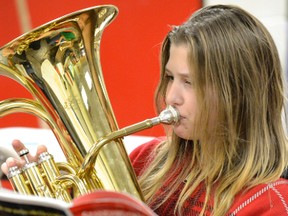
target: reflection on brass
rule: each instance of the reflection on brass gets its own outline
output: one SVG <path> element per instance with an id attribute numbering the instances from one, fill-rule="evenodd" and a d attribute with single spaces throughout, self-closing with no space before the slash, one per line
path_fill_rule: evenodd
<path id="1" fill-rule="evenodd" d="M 10 168 L 8 177 L 15 190 L 25 194 L 32 194 L 60 199 L 69 202 L 77 196 L 99 189 L 127 192 L 143 201 L 141 192 L 132 167 L 123 144 L 122 137 L 161 123 L 171 123 L 178 118 L 176 111 L 171 107 L 165 111 L 165 119 L 161 116 L 119 130 L 110 103 L 105 86 L 100 63 L 100 43 L 103 31 L 108 24 L 118 15 L 118 9 L 111 5 L 102 5 L 76 12 L 50 22 L 17 38 L 0 49 L 0 74 L 15 80 L 26 88 L 36 100 L 21 98 L 7 99 L 0 102 L 0 117 L 21 111 L 38 116 L 46 122 L 54 133 L 65 156 L 67 162 L 55 163 L 52 155 L 43 152 L 37 163 L 28 161 L 22 169 L 15 167 Z"/>

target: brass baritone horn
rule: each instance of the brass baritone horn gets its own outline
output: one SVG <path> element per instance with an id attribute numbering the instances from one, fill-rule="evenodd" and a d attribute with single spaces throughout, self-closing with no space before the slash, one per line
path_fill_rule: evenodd
<path id="1" fill-rule="evenodd" d="M 105 86 L 100 63 L 100 43 L 103 30 L 118 14 L 117 8 L 111 5 L 103 5 L 90 8 L 76 12 L 50 22 L 17 38 L 0 49 L 0 74 L 12 78 L 28 89 L 30 93 L 34 96 L 35 100 L 21 98 L 4 100 L 0 102 L 0 117 L 17 112 L 24 112 L 34 114 L 46 122 L 54 133 L 65 156 L 67 161 L 56 164 L 51 155 L 46 152 L 40 156 L 38 163 L 28 161 L 26 157 L 28 150 L 23 150 L 19 154 L 26 159 L 26 164 L 21 170 L 17 167 L 11 167 L 8 176 L 14 189 L 22 193 L 56 198 L 69 202 L 77 196 L 99 189 L 127 192 L 143 201 L 143 197 L 122 141 L 122 137 L 153 126 L 160 123 L 170 124 L 178 119 L 177 113 L 171 106 L 158 117 L 141 122 L 123 129 L 119 130 L 113 113 Z"/>

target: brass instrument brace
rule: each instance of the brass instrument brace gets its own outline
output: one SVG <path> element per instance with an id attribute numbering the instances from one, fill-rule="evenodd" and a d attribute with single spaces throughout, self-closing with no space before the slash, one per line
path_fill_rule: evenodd
<path id="1" fill-rule="evenodd" d="M 111 141 L 120 138 L 133 134 L 142 130 L 150 128 L 161 123 L 164 124 L 174 124 L 178 121 L 180 117 L 178 112 L 174 107 L 170 106 L 169 106 L 164 110 L 162 111 L 158 117 L 153 117 L 155 118 L 145 120 L 143 121 L 126 127 L 111 133 L 101 139 L 92 146 L 87 154 L 84 159 L 84 161 L 81 167 L 78 172 L 77 176 L 81 178 L 90 173 L 94 166 L 98 155 L 101 148 Z"/>

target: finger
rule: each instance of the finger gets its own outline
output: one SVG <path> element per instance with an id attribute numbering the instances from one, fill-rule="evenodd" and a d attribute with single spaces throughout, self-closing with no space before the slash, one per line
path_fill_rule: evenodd
<path id="1" fill-rule="evenodd" d="M 17 153 L 26 148 L 25 146 L 21 141 L 16 139 L 17 140 L 14 140 L 12 141 L 12 145 L 14 149 Z"/>
<path id="2" fill-rule="evenodd" d="M 1 169 L 2 171 L 6 176 L 8 172 L 8 167 L 6 162 L 4 162 L 3 164 L 2 162 Z"/>
<path id="3" fill-rule="evenodd" d="M 47 147 L 44 145 L 39 145 L 38 147 L 37 145 L 37 149 L 36 156 L 34 156 L 38 158 L 40 154 L 44 153 L 42 152 L 47 152 Z"/>
<path id="4" fill-rule="evenodd" d="M 10 158 L 7 158 L 6 162 L 5 162 L 1 165 L 1 169 L 5 175 L 7 175 L 9 170 L 9 168 L 16 166 L 20 168 L 21 167 L 24 165 L 24 161 L 21 161 L 16 159 L 12 157 L 8 157 Z"/>
<path id="5" fill-rule="evenodd" d="M 38 145 L 40 146 L 37 146 L 36 156 L 35 154 L 34 156 L 29 153 L 26 155 L 28 160 L 30 161 L 28 162 L 37 162 L 39 155 L 44 152 L 47 152 L 47 147 L 43 145 Z M 15 151 L 19 154 L 19 152 L 25 149 L 27 149 L 25 145 L 19 140 L 13 140 L 12 145 Z M 23 158 L 20 159 L 24 160 Z"/>
<path id="6" fill-rule="evenodd" d="M 15 158 L 11 157 L 7 158 L 6 162 L 5 162 L 1 165 L 1 169 L 4 174 L 7 175 L 9 168 L 16 166 L 19 167 L 19 168 L 24 166 L 25 162 L 25 160 L 19 160 Z M 37 152 L 35 156 L 34 157 L 30 155 L 31 156 L 29 156 L 31 160 L 36 161 L 36 158 L 42 153 L 47 151 L 47 147 L 43 145 L 39 145 L 37 148 Z M 26 148 L 24 144 L 20 141 L 18 140 L 14 140 L 12 144 L 16 152 L 21 151 L 21 150 Z"/>
<path id="7" fill-rule="evenodd" d="M 19 156 L 19 153 L 23 150 L 27 149 L 26 147 L 21 141 L 16 139 L 17 140 L 13 140 L 12 143 L 12 145 L 14 149 L 17 153 Z M 32 156 L 29 152 L 26 156 L 29 161 L 32 162 L 36 162 L 37 160 L 37 156 Z M 23 160 L 25 159 L 21 157 L 22 161 Z"/>
<path id="8" fill-rule="evenodd" d="M 24 161 L 15 159 L 16 158 L 10 157 L 6 160 L 6 162 L 8 169 L 11 167 L 15 166 L 20 167 L 22 167 L 25 163 Z"/>

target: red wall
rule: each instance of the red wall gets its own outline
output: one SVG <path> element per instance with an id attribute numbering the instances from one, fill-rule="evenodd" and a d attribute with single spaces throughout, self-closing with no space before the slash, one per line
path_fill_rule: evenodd
<path id="1" fill-rule="evenodd" d="M 58 17 L 77 10 L 96 5 L 103 4 L 111 4 L 116 5 L 119 9 L 119 16 L 105 29 L 101 43 L 101 63 L 107 88 L 116 118 L 120 128 L 148 118 L 154 117 L 155 113 L 153 101 L 154 90 L 157 84 L 159 76 L 159 52 L 161 41 L 169 30 L 169 25 L 177 25 L 184 21 L 192 12 L 201 7 L 201 0 L 140 0 L 87 0 L 83 1 L 59 0 L 30 0 L 27 1 L 32 27 L 36 27 Z M 21 34 L 20 26 L 17 13 L 15 1 L 6 1 L 0 8 L 0 47 L 8 42 Z M 11 97 L 31 97 L 29 93 L 21 86 L 6 77 L 0 76 L 0 100 Z M 18 126 L 39 127 L 39 123 L 37 118 L 31 115 L 25 114 L 13 114 L 0 119 L 0 127 Z M 163 133 L 161 125 L 137 134 L 153 136 L 161 135 Z"/>

